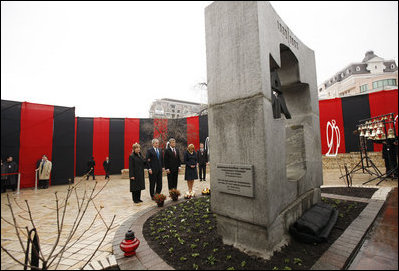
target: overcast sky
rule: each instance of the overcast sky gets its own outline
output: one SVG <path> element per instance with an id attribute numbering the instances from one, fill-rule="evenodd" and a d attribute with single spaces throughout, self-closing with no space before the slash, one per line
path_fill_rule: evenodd
<path id="1" fill-rule="evenodd" d="M 206 82 L 206 66 L 204 9 L 211 1 L 199 2 L 11 2 L 1 1 L 1 99 L 65 106 L 76 106 L 76 116 L 87 117 L 147 117 L 151 102 L 156 99 L 171 98 L 197 102 L 206 102 L 206 93 L 196 85 L 200 82 Z M 318 85 L 349 64 L 362 61 L 366 51 L 372 50 L 381 58 L 398 60 L 398 2 L 279 2 L 271 1 L 272 6 L 295 35 L 306 45 L 315 51 Z"/>

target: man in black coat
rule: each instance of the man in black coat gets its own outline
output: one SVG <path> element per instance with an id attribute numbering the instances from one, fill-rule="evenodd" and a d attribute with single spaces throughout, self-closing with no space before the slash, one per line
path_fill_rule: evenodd
<path id="1" fill-rule="evenodd" d="M 105 172 L 105 179 L 110 178 L 109 175 L 110 167 L 111 161 L 110 163 L 109 157 L 106 157 L 106 159 L 103 163 L 103 167 Z"/>
<path id="2" fill-rule="evenodd" d="M 179 169 L 181 165 L 181 161 L 179 153 L 179 151 L 176 147 L 176 143 L 175 139 L 171 138 L 169 141 L 169 146 L 165 151 L 164 158 L 165 170 L 167 174 L 168 184 L 168 186 L 169 190 L 173 189 L 177 189 L 177 186 Z"/>
<path id="3" fill-rule="evenodd" d="M 87 165 L 88 167 L 88 172 L 89 174 L 87 176 L 87 180 L 88 180 L 90 175 L 92 175 L 94 181 L 95 179 L 94 170 L 95 164 L 94 157 L 90 157 L 92 158 L 88 161 Z"/>
<path id="4" fill-rule="evenodd" d="M 13 157 L 12 156 L 8 156 L 7 159 L 6 168 L 7 166 L 7 172 L 8 174 L 13 173 L 17 173 L 18 171 L 18 165 L 13 161 Z M 13 190 L 14 191 L 16 190 L 17 186 L 18 175 L 17 174 L 7 175 L 7 184 L 6 188 L 9 188 Z"/>
<path id="5" fill-rule="evenodd" d="M 200 149 L 197 153 L 197 157 L 199 169 L 199 173 L 200 181 L 206 181 L 206 166 L 208 161 L 207 157 L 207 153 L 204 148 L 204 144 L 202 143 L 200 143 Z"/>
<path id="6" fill-rule="evenodd" d="M 152 142 L 153 147 L 147 150 L 146 158 L 147 162 L 149 176 L 150 186 L 150 195 L 153 200 L 154 194 L 154 190 L 157 194 L 161 193 L 162 189 L 162 173 L 164 169 L 164 163 L 162 150 L 158 148 L 159 146 L 159 140 L 157 139 L 153 139 Z"/>
<path id="7" fill-rule="evenodd" d="M 397 178 L 397 161 L 396 162 L 397 156 L 397 146 L 395 146 L 394 142 L 395 141 L 387 139 L 389 140 L 383 141 L 382 157 L 384 158 L 385 162 L 386 170 L 386 174 L 391 174 L 387 177 Z"/>

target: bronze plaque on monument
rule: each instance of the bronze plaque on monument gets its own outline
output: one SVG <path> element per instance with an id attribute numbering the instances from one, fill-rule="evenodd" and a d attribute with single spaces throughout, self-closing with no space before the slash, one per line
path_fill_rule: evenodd
<path id="1" fill-rule="evenodd" d="M 217 164 L 216 169 L 216 185 L 217 191 L 232 194 L 249 197 L 254 197 L 254 188 L 253 169 L 253 165 L 245 165 L 223 164 Z"/>

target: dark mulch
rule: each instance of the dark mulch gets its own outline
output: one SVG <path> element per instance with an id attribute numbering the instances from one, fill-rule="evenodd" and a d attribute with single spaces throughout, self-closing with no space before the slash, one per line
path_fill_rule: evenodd
<path id="1" fill-rule="evenodd" d="M 328 187 L 326 188 L 321 188 L 321 192 L 324 193 L 334 194 L 348 196 L 366 198 L 370 199 L 374 193 L 379 189 L 375 188 L 371 188 L 351 187 Z"/>
<path id="2" fill-rule="evenodd" d="M 231 270 L 254 269 L 259 270 L 270 269 L 310 269 L 318 259 L 343 232 L 368 204 L 363 203 L 328 199 L 324 198 L 321 200 L 338 208 L 339 214 L 337 222 L 330 234 L 328 242 L 319 244 L 307 244 L 292 240 L 288 246 L 283 247 L 280 252 L 276 252 L 270 260 L 266 261 L 260 258 L 250 256 L 229 245 L 224 245 L 221 238 L 217 233 L 215 215 L 210 212 L 210 197 L 195 198 L 164 209 L 148 219 L 143 226 L 143 234 L 150 247 L 171 266 L 178 270 L 184 269 Z"/>

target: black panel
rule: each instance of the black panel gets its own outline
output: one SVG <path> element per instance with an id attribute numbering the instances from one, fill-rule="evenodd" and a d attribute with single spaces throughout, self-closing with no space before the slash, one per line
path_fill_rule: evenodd
<path id="1" fill-rule="evenodd" d="M 75 118 L 75 108 L 54 106 L 54 126 L 53 137 L 52 160 L 51 185 L 68 184 L 69 178 L 72 182 L 74 178 L 74 152 Z"/>
<path id="2" fill-rule="evenodd" d="M 184 152 L 187 148 L 187 121 L 186 117 L 181 119 L 168 119 L 168 140 L 173 137 L 176 141 L 176 146 L 179 150 L 182 161 L 183 163 Z"/>
<path id="3" fill-rule="evenodd" d="M 109 156 L 111 163 L 110 174 L 121 174 L 121 171 L 124 167 L 124 132 L 125 120 L 117 118 L 110 118 L 109 137 Z"/>
<path id="4" fill-rule="evenodd" d="M 358 134 L 354 134 L 354 131 L 357 130 L 356 124 L 359 124 L 359 120 L 370 118 L 370 114 L 369 99 L 368 95 L 357 95 L 359 96 L 354 96 L 342 98 L 342 102 L 343 118 L 344 126 L 345 144 L 346 152 L 355 152 L 359 151 L 359 138 Z M 368 151 L 373 151 L 373 145 L 369 140 L 367 145 Z"/>
<path id="5" fill-rule="evenodd" d="M 202 115 L 200 116 L 199 117 L 199 137 L 200 143 L 205 143 L 206 138 L 209 136 L 208 133 L 208 115 Z"/>
<path id="6" fill-rule="evenodd" d="M 152 119 L 140 119 L 140 126 L 139 131 L 140 129 L 139 136 L 139 143 L 141 146 L 141 151 L 143 155 L 144 156 L 145 156 L 148 149 L 152 147 L 152 141 L 154 133 L 154 120 Z"/>
<path id="7" fill-rule="evenodd" d="M 77 120 L 76 146 L 76 176 L 81 176 L 87 172 L 87 163 L 93 154 L 93 124 L 94 118 L 86 118 L 78 117 Z M 96 166 L 100 166 L 98 164 L 96 162 Z"/>
<path id="8" fill-rule="evenodd" d="M 14 161 L 18 164 L 19 162 L 20 132 L 20 126 L 21 110 L 22 104 L 21 102 L 17 102 L 5 100 L 1 100 L 1 159 L 6 162 L 6 156 L 11 155 Z"/>

